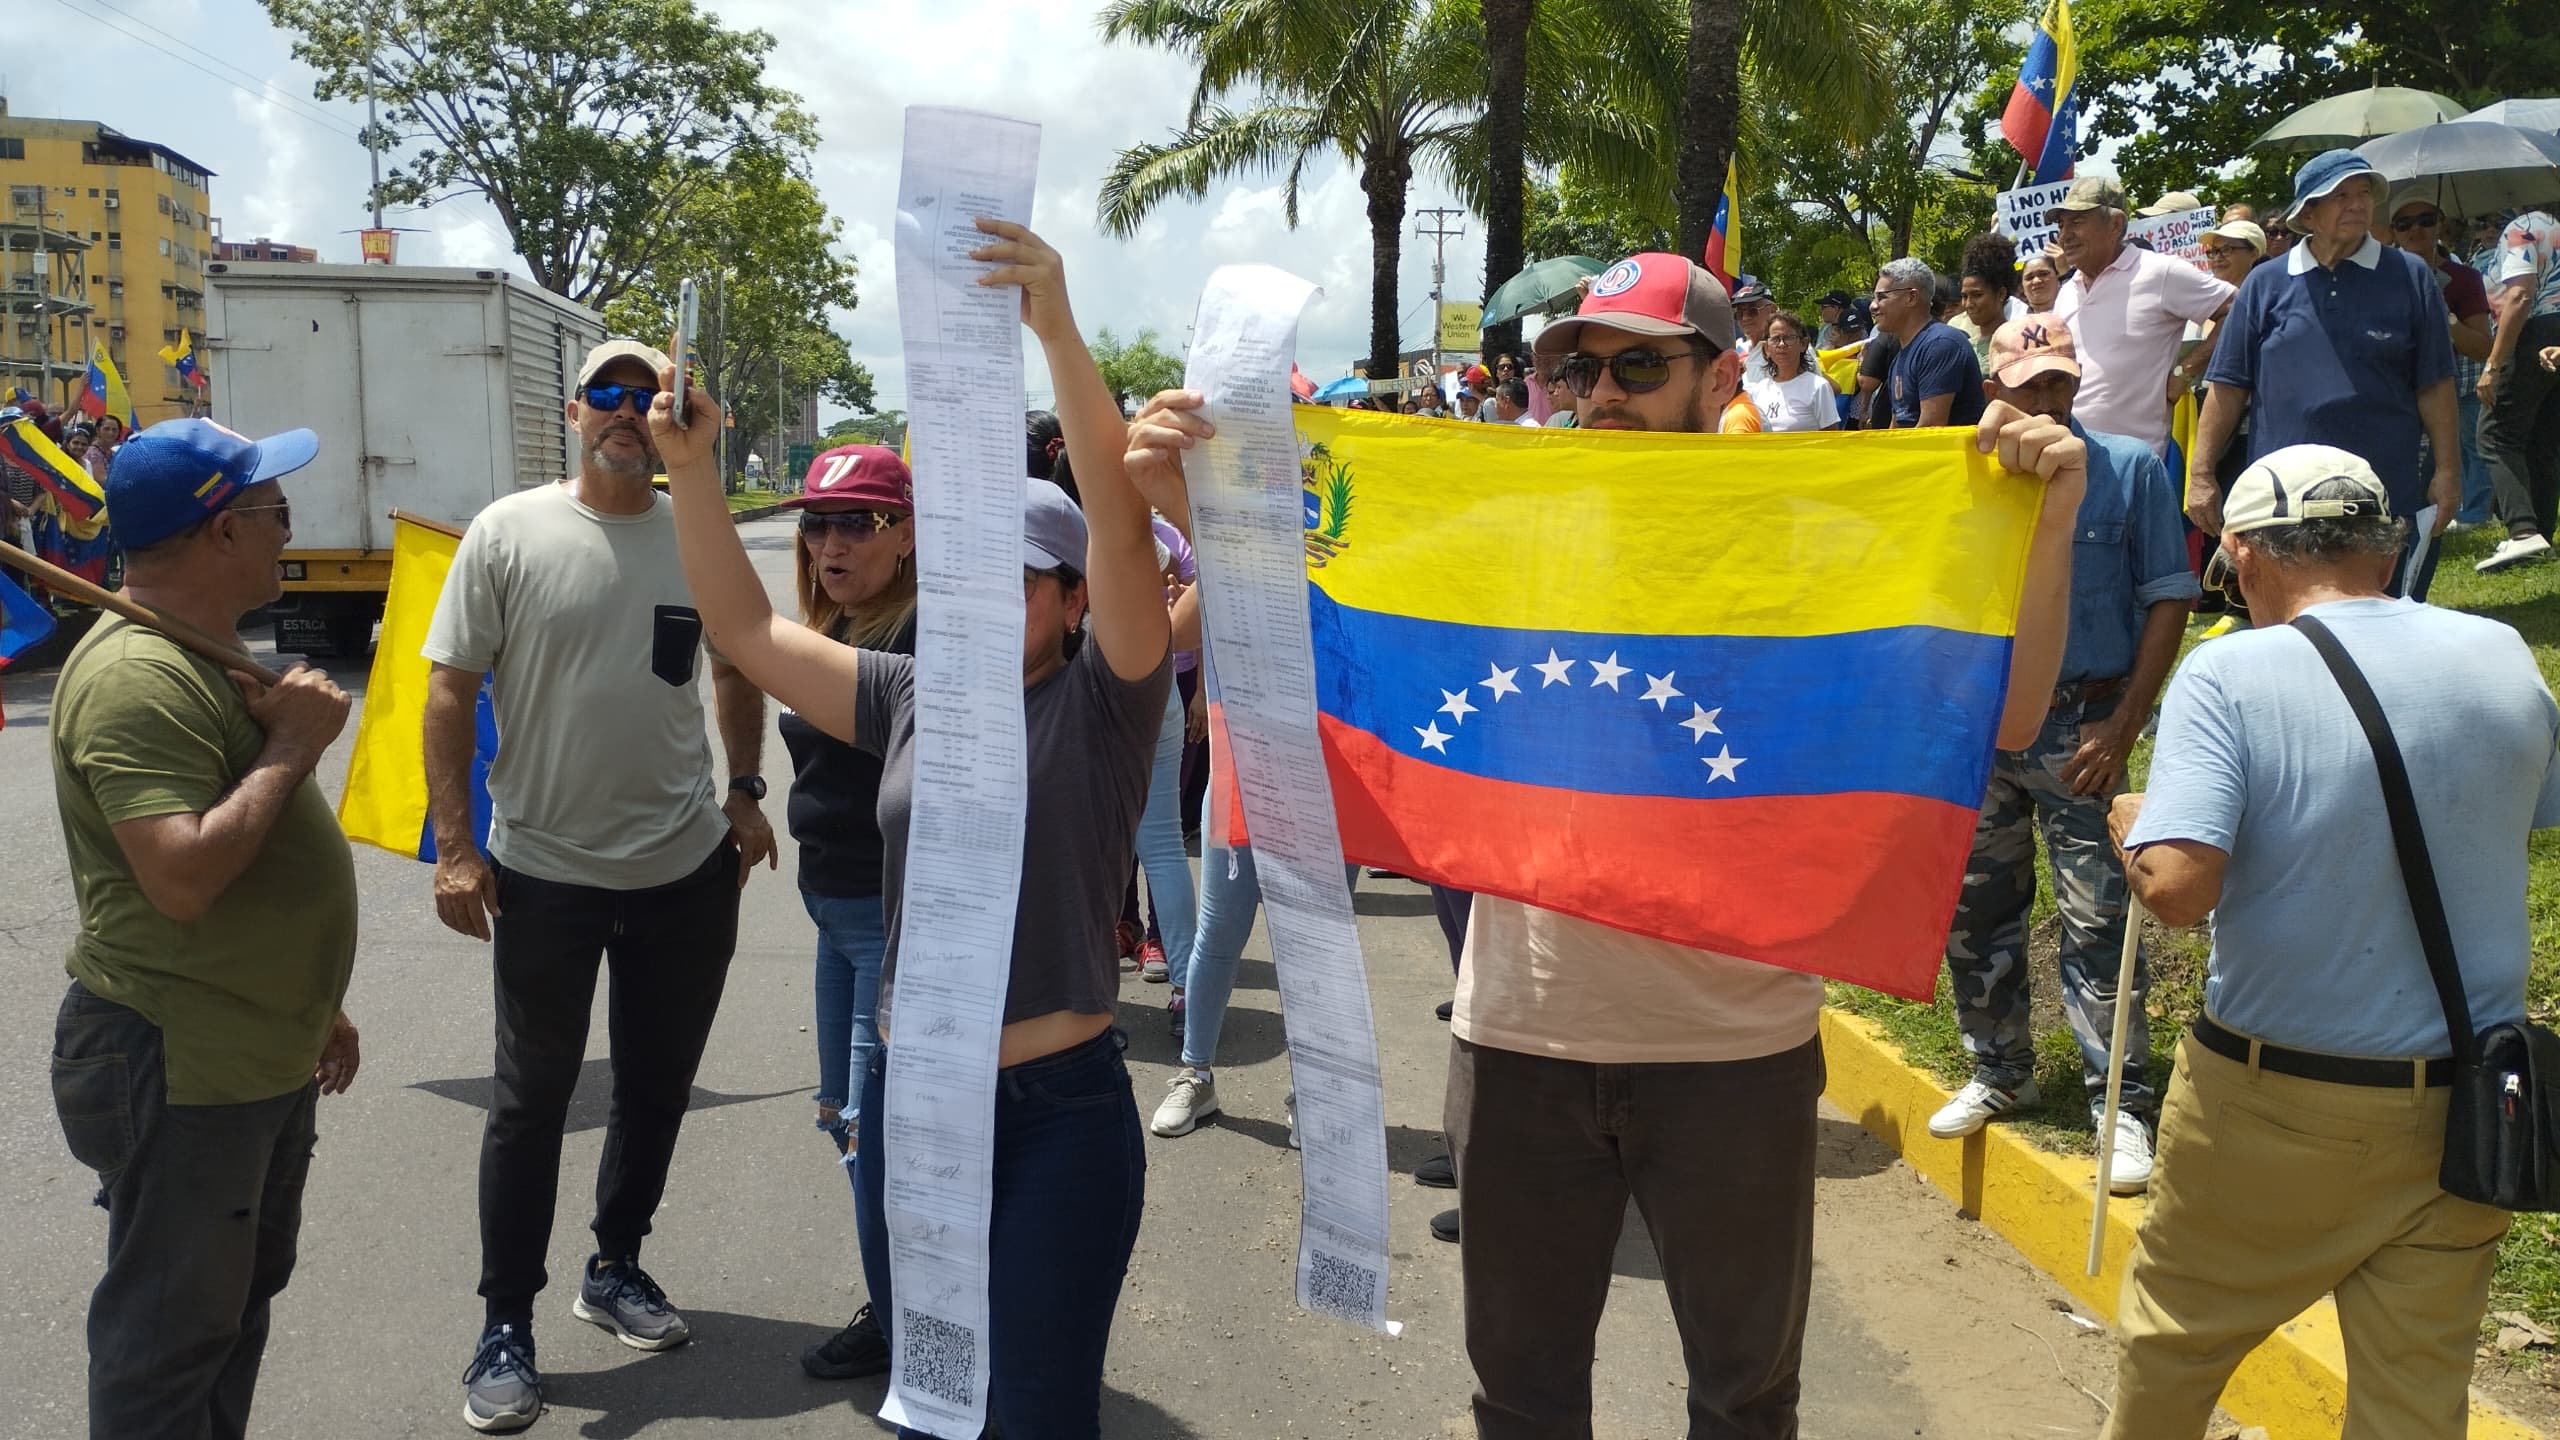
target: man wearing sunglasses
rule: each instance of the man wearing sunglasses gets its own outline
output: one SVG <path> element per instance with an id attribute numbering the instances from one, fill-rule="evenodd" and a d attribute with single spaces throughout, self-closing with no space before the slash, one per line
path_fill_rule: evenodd
<path id="1" fill-rule="evenodd" d="M 639 1350 L 665 1350 L 689 1339 L 689 1326 L 636 1261 L 660 1198 L 735 944 L 739 895 L 754 864 L 776 856 L 758 772 L 766 718 L 762 694 L 715 654 L 710 665 L 729 778 L 725 802 L 715 779 L 698 688 L 703 629 L 679 563 L 671 504 L 650 485 L 658 464 L 645 417 L 669 360 L 652 346 L 614 339 L 589 352 L 565 416 L 579 436 L 579 471 L 562 482 L 502 498 L 475 517 L 456 553 L 423 652 L 433 664 L 423 733 L 439 918 L 455 932 L 494 942 L 496 1088 L 483 1139 L 478 1187 L 485 1327 L 464 1377 L 466 1422 L 479 1431 L 520 1431 L 539 1417 L 543 1399 L 531 1328 L 534 1300 L 544 1287 L 566 1113 L 580 1074 L 600 962 L 610 967 L 613 1091 L 593 1224 L 597 1248 L 583 1269 L 573 1313 Z M 486 778 L 491 810 L 485 858 L 470 801 L 477 703 L 487 675 L 499 746 Z"/>
<path id="2" fill-rule="evenodd" d="M 2434 565 L 2433 537 L 2452 521 L 2462 499 L 2451 323 L 2445 299 L 2428 267 L 2406 252 L 2386 248 L 2372 235 L 2383 177 L 2358 153 L 2340 148 L 2317 155 L 2300 167 L 2286 223 L 2306 238 L 2284 260 L 2255 269 L 2231 305 L 2206 376 L 2210 386 L 2197 432 L 2195 456 L 2218 456 L 2245 408 L 2254 458 L 2303 443 L 2328 444 L 2361 456 L 2390 486 L 2394 513 L 2412 517 L 2408 553 L 2388 592 L 2424 600 Z M 2190 463 L 2187 512 L 2201 530 L 2220 534 L 2221 487 L 2208 464 Z M 2432 447 L 2432 460 L 2422 468 L 2422 442 Z"/>
<path id="3" fill-rule="evenodd" d="M 2456 357 L 2457 431 L 2462 451 L 2462 497 L 2456 525 L 2479 524 L 2487 520 L 2493 492 L 2486 465 L 2476 443 L 2481 410 L 2475 384 L 2494 344 L 2486 282 L 2479 271 L 2457 259 L 2442 239 L 2453 223 L 2431 195 L 2412 189 L 2395 195 L 2390 210 L 2390 225 L 2375 232 L 2381 244 L 2407 252 L 2426 264 L 2448 308 Z"/>
<path id="4" fill-rule="evenodd" d="M 1611 1263 L 1631 1196 L 1649 1227 L 1687 1359 L 1688 1434 L 1772 1440 L 1796 1435 L 1800 1363 L 1811 1276 L 1817 1105 L 1822 1085 L 1819 978 L 1634 934 L 1489 894 L 1472 901 L 1455 1009 L 1446 1119 L 1459 1175 L 1467 1347 L 1478 1379 L 1472 1414 L 1482 1440 L 1591 1435 L 1594 1339 L 1611 1290 Z M 1598 276 L 1576 314 L 1549 327 L 1535 342 L 1538 368 L 1560 364 L 1589 429 L 1708 433 L 1741 383 L 1732 310 L 1721 283 L 1682 256 L 1652 252 L 1620 262 Z M 2036 736 L 2059 668 L 2069 607 L 2072 526 L 2085 486 L 2086 447 L 2065 426 L 1998 404 L 1978 427 L 1976 444 L 2001 446 L 2010 467 L 2046 476 L 1998 744 L 2021 747 Z M 1669 476 L 1704 484 L 1728 450 L 1706 445 L 1657 452 Z M 1664 585 L 1716 585 L 1710 573 L 1648 577 Z M 1740 543 L 1787 545 L 1791 537 L 1753 536 Z"/>

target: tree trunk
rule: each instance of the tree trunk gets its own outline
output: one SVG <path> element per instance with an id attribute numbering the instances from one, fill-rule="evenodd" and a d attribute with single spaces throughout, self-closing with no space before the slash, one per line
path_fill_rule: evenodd
<path id="1" fill-rule="evenodd" d="M 1690 260 L 1702 260 L 1736 138 L 1741 36 L 1740 0 L 1689 0 L 1690 26 L 1687 79 L 1682 108 L 1682 136 L 1676 183 L 1679 245 Z"/>
<path id="2" fill-rule="evenodd" d="M 1535 0 L 1483 0 L 1489 80 L 1487 123 L 1490 157 L 1486 225 L 1485 296 L 1518 273 L 1524 264 L 1523 205 L 1525 178 L 1525 64 Z M 1482 346 L 1487 357 L 1519 350 L 1521 325 L 1516 318 L 1486 328 Z"/>
<path id="3" fill-rule="evenodd" d="M 1401 347 L 1398 323 L 1398 282 L 1402 236 L 1411 172 L 1410 155 L 1399 139 L 1382 153 L 1374 153 L 1365 161 L 1362 178 L 1373 244 L 1372 317 L 1368 375 L 1372 380 L 1396 378 Z"/>

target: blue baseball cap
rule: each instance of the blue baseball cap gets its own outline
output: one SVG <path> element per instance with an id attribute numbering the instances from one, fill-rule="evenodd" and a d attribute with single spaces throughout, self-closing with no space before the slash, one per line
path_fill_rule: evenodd
<path id="1" fill-rule="evenodd" d="M 2322 152 L 2305 163 L 2296 175 L 2293 201 L 2284 218 L 2288 224 L 2298 219 L 2307 205 L 2330 194 L 2341 184 L 2358 177 L 2371 177 L 2378 202 L 2381 198 L 2382 176 L 2367 158 L 2353 150 L 2341 148 Z"/>
<path id="2" fill-rule="evenodd" d="M 319 445 L 313 430 L 297 429 L 254 441 L 208 419 L 192 418 L 161 422 L 129 438 L 116 453 L 105 484 L 107 511 L 117 543 L 128 549 L 144 548 L 171 537 L 226 507 L 243 490 L 298 470 L 314 459 Z"/>
<path id="3" fill-rule="evenodd" d="M 1050 570 L 1066 564 L 1082 572 L 1086 565 L 1088 529 L 1085 516 L 1060 486 L 1049 481 L 1027 478 L 1024 511 L 1024 564 L 1029 569 Z"/>

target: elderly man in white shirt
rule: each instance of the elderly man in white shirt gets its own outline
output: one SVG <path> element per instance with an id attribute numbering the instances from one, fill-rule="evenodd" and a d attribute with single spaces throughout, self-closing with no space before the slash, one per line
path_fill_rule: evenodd
<path id="1" fill-rule="evenodd" d="M 2074 405 L 2075 416 L 2087 429 L 2139 438 L 2165 461 L 2175 395 L 2192 389 L 2211 356 L 2215 340 L 2210 335 L 2181 362 L 2178 351 L 2189 322 L 2221 322 L 2236 288 L 2182 260 L 2126 244 L 2128 201 L 2120 183 L 2111 176 L 2081 176 L 2046 218 L 2057 227 L 2064 259 L 2076 272 L 2064 283 L 2053 307 L 2077 341 L 2084 379 Z"/>

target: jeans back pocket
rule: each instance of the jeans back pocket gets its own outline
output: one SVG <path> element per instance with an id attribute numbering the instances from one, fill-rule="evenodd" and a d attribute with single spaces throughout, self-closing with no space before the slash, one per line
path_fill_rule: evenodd
<path id="1" fill-rule="evenodd" d="M 134 1143 L 130 1066 L 121 1053 L 70 1058 L 52 1057 L 51 1081 L 60 1123 L 73 1158 L 108 1179 L 131 1163 Z"/>
<path id="2" fill-rule="evenodd" d="M 703 628 L 698 611 L 691 606 L 659 605 L 654 610 L 651 668 L 656 676 L 671 686 L 687 686 L 693 684 Z"/>

